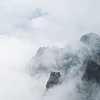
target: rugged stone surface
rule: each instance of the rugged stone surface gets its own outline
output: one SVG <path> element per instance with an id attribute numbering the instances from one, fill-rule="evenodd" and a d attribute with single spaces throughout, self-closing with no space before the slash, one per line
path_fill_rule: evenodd
<path id="1" fill-rule="evenodd" d="M 83 66 L 85 70 L 83 77 L 83 79 L 87 80 L 88 81 L 92 80 L 93 81 L 100 82 L 100 54 L 96 54 L 94 53 L 86 59 L 83 63 Z"/>
<path id="2" fill-rule="evenodd" d="M 61 76 L 60 72 L 51 72 L 50 77 L 46 85 L 46 89 L 48 89 L 52 87 L 53 87 L 53 86 L 58 84 Z"/>
<path id="3" fill-rule="evenodd" d="M 87 45 L 89 49 L 91 49 L 92 52 L 95 53 L 93 52 L 98 53 L 99 52 L 100 54 L 100 36 L 94 33 L 91 33 L 83 35 L 80 39 L 81 42 Z"/>
<path id="4" fill-rule="evenodd" d="M 38 49 L 35 55 L 32 59 L 29 66 L 29 72 L 31 76 L 36 75 L 34 74 L 45 73 L 50 73 L 52 70 L 62 72 L 60 73 L 67 74 L 69 69 L 71 68 L 69 67 L 78 66 L 76 65 L 80 63 L 80 62 L 79 58 L 75 52 L 74 54 L 71 48 L 69 51 L 69 48 L 65 48 L 51 47 L 52 48 L 46 47 L 42 47 Z"/>

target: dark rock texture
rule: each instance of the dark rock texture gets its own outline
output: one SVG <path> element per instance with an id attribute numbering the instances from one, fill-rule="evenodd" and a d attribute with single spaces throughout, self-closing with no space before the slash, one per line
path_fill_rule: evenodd
<path id="1" fill-rule="evenodd" d="M 46 89 L 48 89 L 52 87 L 53 87 L 53 86 L 58 84 L 61 76 L 60 72 L 51 72 L 50 77 L 46 85 Z"/>
<path id="2" fill-rule="evenodd" d="M 83 76 L 83 80 L 84 79 L 88 81 L 92 80 L 93 81 L 100 82 L 100 54 L 96 54 L 94 53 L 86 59 L 83 63 L 83 67 L 85 68 L 85 72 Z"/>

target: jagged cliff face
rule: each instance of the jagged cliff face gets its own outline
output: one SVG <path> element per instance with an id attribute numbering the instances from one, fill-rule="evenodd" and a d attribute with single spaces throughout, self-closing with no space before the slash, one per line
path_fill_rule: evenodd
<path id="1" fill-rule="evenodd" d="M 30 74 L 32 75 L 40 73 L 51 73 L 53 71 L 58 71 L 64 74 L 68 74 L 68 71 L 73 67 L 79 67 L 82 69 L 86 70 L 86 72 L 85 72 L 83 77 L 88 79 L 86 80 L 88 80 L 93 77 L 95 77 L 91 75 L 93 74 L 97 74 L 93 71 L 98 69 L 99 71 L 99 62 L 96 61 L 99 60 L 100 43 L 100 36 L 94 33 L 91 33 L 83 35 L 80 39 L 80 41 L 86 45 L 86 47 L 81 47 L 83 48 L 76 50 L 78 51 L 73 52 L 72 48 L 65 48 L 51 47 L 53 48 L 45 47 L 41 47 L 38 49 L 36 54 L 35 55 L 32 59 L 31 64 L 29 68 Z M 95 68 L 94 66 L 98 66 L 98 67 Z M 89 74 L 89 75 L 86 74 L 90 73 Z M 98 73 L 97 73 L 98 75 L 100 74 Z M 93 67 L 92 65 L 93 63 Z M 82 66 L 82 68 L 81 67 Z"/>
<path id="2" fill-rule="evenodd" d="M 59 82 L 60 84 L 60 79 L 61 75 L 60 72 L 51 72 L 50 77 L 46 85 L 46 89 L 48 89 L 58 84 Z"/>
<path id="3" fill-rule="evenodd" d="M 58 93 L 58 91 L 61 92 L 65 91 L 67 97 L 65 97 L 70 100 L 99 100 L 100 100 L 100 95 L 99 97 L 100 91 L 99 92 L 100 86 L 100 47 L 100 36 L 94 33 L 88 33 L 90 34 L 83 35 L 80 40 L 85 46 L 82 47 L 77 50 L 78 51 L 73 52 L 73 49 L 65 48 L 51 47 L 53 48 L 45 47 L 40 47 L 36 54 L 32 59 L 31 64 L 29 68 L 29 71 L 32 76 L 42 73 L 41 75 L 45 75 L 44 74 L 48 76 L 46 81 L 45 84 L 45 89 L 51 89 L 51 90 L 56 87 L 54 86 L 63 87 L 60 89 L 59 87 L 58 90 L 56 92 Z M 68 97 L 67 92 L 71 95 L 69 98 Z M 59 80 L 60 82 L 62 84 L 59 84 Z M 94 94 L 96 97 L 96 99 L 95 99 Z M 42 99 L 45 100 L 49 100 L 47 99 Z M 59 79 L 62 78 L 62 80 Z M 58 95 L 56 96 L 60 97 Z M 61 100 L 59 98 L 57 99 Z M 68 87 L 68 91 L 67 89 Z"/>
<path id="4" fill-rule="evenodd" d="M 50 73 L 52 71 L 58 71 L 64 74 L 68 74 L 68 69 L 69 71 L 71 67 L 76 67 L 80 66 L 81 67 L 83 62 L 84 66 L 84 68 L 83 68 L 81 69 L 85 69 L 86 65 L 91 63 L 88 62 L 92 62 L 92 60 L 94 61 L 93 59 L 97 60 L 96 57 L 99 58 L 97 57 L 99 57 L 100 45 L 100 36 L 94 33 L 90 33 L 88 34 L 83 35 L 80 39 L 80 41 L 86 45 L 86 47 L 81 47 L 83 48 L 76 50 L 78 51 L 73 52 L 73 49 L 71 48 L 65 48 L 51 47 L 53 48 L 45 47 L 40 47 L 37 51 L 35 55 L 32 59 L 31 64 L 29 68 L 31 76 L 32 75 L 33 75 L 37 73 L 37 74 L 41 72 L 44 73 Z M 98 54 L 93 57 L 93 52 L 94 54 Z M 86 63 L 85 65 L 84 63 L 84 62 Z M 90 56 L 91 54 L 92 56 Z"/>
<path id="5" fill-rule="evenodd" d="M 98 34 L 92 33 L 88 33 L 90 34 L 83 35 L 80 39 L 81 42 L 86 45 L 87 46 L 85 46 L 81 48 L 76 51 L 74 51 L 74 53 L 72 48 L 65 48 L 51 47 L 53 48 L 45 47 L 40 47 L 37 51 L 35 55 L 32 59 L 30 67 L 30 71 L 31 75 L 35 75 L 34 74 L 42 72 L 43 73 L 50 73 L 52 71 L 59 71 L 63 73 L 63 74 L 67 74 L 69 69 L 72 67 L 74 67 L 81 66 L 81 65 L 85 59 L 86 58 L 94 52 L 95 53 L 99 53 L 100 49 L 100 36 L 96 35 Z"/>
<path id="6" fill-rule="evenodd" d="M 91 34 L 83 35 L 80 40 L 81 41 L 85 44 L 91 49 L 92 53 L 86 57 L 84 61 L 83 60 L 83 65 L 82 66 L 85 72 L 84 73 L 83 77 L 81 77 L 85 80 L 90 81 L 95 81 L 100 82 L 100 36 L 94 33 L 89 33 Z"/>
<path id="7" fill-rule="evenodd" d="M 92 55 L 87 58 L 82 67 L 86 67 L 85 68 L 85 72 L 83 76 L 83 80 L 84 79 L 88 81 L 93 80 L 99 82 L 100 82 L 100 55 L 99 54 L 95 54 L 93 53 Z M 84 66 L 84 65 L 85 65 L 86 66 Z"/>

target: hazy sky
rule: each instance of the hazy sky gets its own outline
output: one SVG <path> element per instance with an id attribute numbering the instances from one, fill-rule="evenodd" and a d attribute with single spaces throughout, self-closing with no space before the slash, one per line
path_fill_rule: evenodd
<path id="1" fill-rule="evenodd" d="M 5 34 L 7 35 L 16 37 L 21 38 L 26 38 L 36 43 L 43 45 L 55 45 L 58 43 L 60 46 L 60 43 L 68 43 L 78 41 L 81 35 L 90 32 L 95 32 L 99 34 L 100 32 L 100 27 L 99 29 L 100 23 L 100 1 L 98 0 L 0 0 L 0 33 L 1 35 Z"/>
<path id="2" fill-rule="evenodd" d="M 82 35 L 86 33 L 93 32 L 100 34 L 100 0 L 0 0 L 0 100 L 38 100 L 39 96 L 43 95 L 43 90 L 45 90 L 45 85 L 47 81 L 48 77 L 46 75 L 46 79 L 42 76 L 40 80 L 35 78 L 31 79 L 30 76 L 25 73 L 25 69 L 27 65 L 28 65 L 30 60 L 34 55 L 39 46 L 45 46 L 64 46 L 69 43 L 73 44 L 78 42 L 81 36 Z M 67 97 L 69 100 L 69 93 L 73 95 L 73 87 L 75 86 L 73 82 L 69 82 L 66 86 L 66 88 L 64 87 L 59 87 L 59 89 L 54 91 L 53 93 L 51 92 L 51 96 L 53 94 L 54 98 L 56 98 L 56 99 L 53 100 L 63 100 L 62 98 L 64 97 L 61 93 L 67 93 Z M 52 99 L 52 96 L 47 97 L 46 100 Z M 71 100 L 75 100 L 74 96 L 70 96 Z M 55 96 L 55 92 L 60 92 L 56 95 Z M 59 99 L 59 94 L 62 95 Z M 64 90 L 66 92 L 63 92 L 63 88 Z"/>

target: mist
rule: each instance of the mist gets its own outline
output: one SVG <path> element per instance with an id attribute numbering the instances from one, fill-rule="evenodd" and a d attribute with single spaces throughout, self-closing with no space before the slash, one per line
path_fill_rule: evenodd
<path id="1" fill-rule="evenodd" d="M 79 42 L 81 35 L 92 32 L 96 33 L 100 36 L 100 15 L 99 11 L 100 7 L 100 0 L 83 0 L 85 1 L 77 0 L 21 0 L 0 0 L 0 100 L 57 100 L 91 100 L 96 96 L 95 100 L 99 100 L 100 96 L 99 86 L 96 84 L 92 86 L 91 90 L 95 89 L 94 94 L 91 94 L 91 98 L 88 98 L 87 94 L 82 90 L 80 95 L 80 91 L 78 91 L 77 87 L 85 88 L 81 80 L 83 72 L 79 72 L 80 76 L 74 77 L 79 69 L 82 65 L 84 58 L 83 54 L 81 50 L 84 48 L 89 49 L 85 45 Z M 58 85 L 46 92 L 46 84 L 52 71 L 60 71 L 64 78 L 62 84 Z M 66 55 L 71 57 L 65 58 Z M 65 66 L 69 66 L 67 70 Z M 88 53 L 91 53 L 90 49 Z M 78 56 L 74 55 L 77 53 Z M 87 52 L 83 52 L 86 53 L 87 56 Z M 69 63 L 74 62 L 71 64 Z"/>

